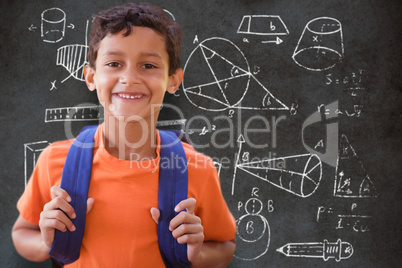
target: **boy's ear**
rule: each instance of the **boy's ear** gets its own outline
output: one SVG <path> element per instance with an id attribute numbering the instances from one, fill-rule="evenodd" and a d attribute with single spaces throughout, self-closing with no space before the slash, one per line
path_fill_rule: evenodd
<path id="1" fill-rule="evenodd" d="M 84 71 L 85 81 L 87 86 L 90 91 L 94 91 L 96 89 L 95 80 L 95 70 L 93 69 L 88 65 L 84 66 Z"/>
<path id="2" fill-rule="evenodd" d="M 183 79 L 184 75 L 183 69 L 179 68 L 173 73 L 173 74 L 169 76 L 169 82 L 167 90 L 170 94 L 174 94 L 177 90 L 181 83 Z"/>

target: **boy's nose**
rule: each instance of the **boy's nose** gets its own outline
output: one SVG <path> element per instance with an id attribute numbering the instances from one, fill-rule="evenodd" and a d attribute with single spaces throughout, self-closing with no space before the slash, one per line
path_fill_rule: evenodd
<path id="1" fill-rule="evenodd" d="M 132 68 L 127 68 L 122 74 L 119 79 L 120 83 L 129 85 L 137 83 L 140 81 L 138 72 Z"/>

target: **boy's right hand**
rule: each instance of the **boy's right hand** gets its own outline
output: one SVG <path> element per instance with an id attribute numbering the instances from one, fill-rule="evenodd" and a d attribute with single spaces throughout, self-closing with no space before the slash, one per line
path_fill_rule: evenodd
<path id="1" fill-rule="evenodd" d="M 42 238 L 46 246 L 50 249 L 54 241 L 55 229 L 57 229 L 63 232 L 67 231 L 67 229 L 72 232 L 77 230 L 70 219 L 75 219 L 76 215 L 73 208 L 68 202 L 71 202 L 71 198 L 65 190 L 54 185 L 51 189 L 52 200 L 49 203 L 45 204 L 44 208 L 40 216 L 39 226 L 41 231 Z M 94 202 L 94 198 L 88 198 L 87 203 L 87 213 L 89 213 L 92 208 Z M 66 214 L 69 216 L 67 218 Z M 63 211 L 66 213 L 65 215 Z"/>

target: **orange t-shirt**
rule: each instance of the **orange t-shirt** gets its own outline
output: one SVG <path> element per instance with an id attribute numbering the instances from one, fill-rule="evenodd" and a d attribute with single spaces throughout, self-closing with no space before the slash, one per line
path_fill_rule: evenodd
<path id="1" fill-rule="evenodd" d="M 66 267 L 164 267 L 158 244 L 157 225 L 151 217 L 150 211 L 151 207 L 158 207 L 159 148 L 157 150 L 157 158 L 152 160 L 140 161 L 121 160 L 110 155 L 103 145 L 102 124 L 95 133 L 95 145 L 91 181 L 88 196 L 96 199 L 91 212 L 87 214 L 85 230 L 79 259 Z M 206 156 L 195 151 L 190 145 L 183 143 L 188 163 L 188 196 L 197 199 L 195 214 L 201 218 L 204 229 L 205 241 L 228 241 L 235 237 L 236 228 L 234 220 L 221 193 L 219 177 L 211 159 Z M 23 194 L 19 200 L 17 206 L 22 217 L 31 223 L 38 225 L 41 213 L 45 204 L 51 200 L 50 188 L 55 185 L 60 186 L 63 166 L 72 141 L 60 141 L 52 144 L 41 153 L 34 171 Z M 158 135 L 158 145 L 160 140 Z"/>

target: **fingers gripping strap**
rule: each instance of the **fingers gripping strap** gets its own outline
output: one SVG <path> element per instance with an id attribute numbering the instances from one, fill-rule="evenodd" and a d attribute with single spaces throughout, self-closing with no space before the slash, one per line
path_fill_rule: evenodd
<path id="1" fill-rule="evenodd" d="M 172 218 L 178 214 L 174 210 L 175 206 L 182 200 L 187 199 L 188 193 L 188 182 L 187 161 L 183 147 L 180 141 L 174 133 L 167 131 L 159 131 L 161 142 L 159 180 L 159 187 L 158 198 L 160 214 L 158 225 L 158 238 L 160 251 L 166 267 L 190 267 L 191 265 L 187 257 L 187 244 L 179 244 L 169 229 L 169 224 Z"/>
<path id="2" fill-rule="evenodd" d="M 55 238 L 52 247 L 49 252 L 50 256 L 54 259 L 65 264 L 71 263 L 79 258 L 82 239 L 84 234 L 88 193 L 92 167 L 94 142 L 94 135 L 98 126 L 88 126 L 82 130 L 77 138 L 72 145 L 68 153 L 62 175 L 61 188 L 67 191 L 72 200 L 70 204 L 74 209 L 77 216 L 72 221 L 77 230 L 73 232 L 68 231 L 64 232 L 57 230 L 55 232 Z"/>

